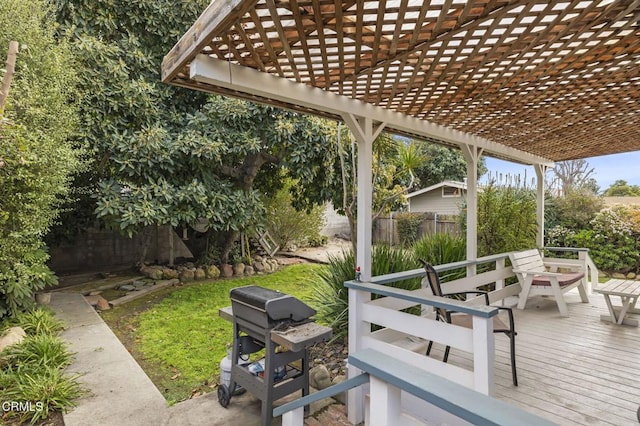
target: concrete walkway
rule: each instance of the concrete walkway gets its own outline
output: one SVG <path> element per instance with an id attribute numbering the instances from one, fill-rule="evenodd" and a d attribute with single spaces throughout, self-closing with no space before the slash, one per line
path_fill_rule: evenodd
<path id="1" fill-rule="evenodd" d="M 62 336 L 70 344 L 70 350 L 75 353 L 75 360 L 67 371 L 81 375 L 79 381 L 90 393 L 79 400 L 76 408 L 64 415 L 65 426 L 108 425 L 121 426 L 194 425 L 260 425 L 260 401 L 248 393 L 233 398 L 227 410 L 221 407 L 214 392 L 168 407 L 166 400 L 115 335 L 80 293 L 53 292 L 50 306 L 58 318 L 65 322 L 66 329 Z M 279 424 L 278 418 L 273 424 Z"/>

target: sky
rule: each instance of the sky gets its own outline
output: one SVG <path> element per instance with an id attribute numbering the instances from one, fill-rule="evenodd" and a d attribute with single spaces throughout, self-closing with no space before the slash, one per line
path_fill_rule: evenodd
<path id="1" fill-rule="evenodd" d="M 632 185 L 640 185 L 640 151 L 628 153 L 586 158 L 590 168 L 595 169 L 592 177 L 596 179 L 601 191 L 606 189 L 617 180 L 623 180 Z M 526 171 L 527 181 L 530 183 L 535 174 L 533 167 L 486 157 L 486 164 L 489 171 L 494 177 L 502 173 L 503 176 L 509 174 L 513 176 L 519 174 L 523 177 Z M 488 175 L 484 175 L 480 180 L 482 183 L 486 181 Z"/>

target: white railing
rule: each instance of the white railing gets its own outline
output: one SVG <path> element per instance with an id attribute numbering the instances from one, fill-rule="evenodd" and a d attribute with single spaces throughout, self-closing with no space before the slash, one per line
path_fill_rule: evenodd
<path id="1" fill-rule="evenodd" d="M 488 396 L 493 392 L 494 339 L 492 317 L 497 314 L 497 309 L 484 305 L 484 298 L 480 297 L 462 302 L 433 296 L 424 281 L 420 289 L 412 291 L 395 288 L 388 285 L 400 281 L 426 276 L 423 268 L 375 277 L 369 282 L 349 281 L 344 284 L 349 290 L 349 354 L 356 354 L 369 349 L 421 371 L 443 377 L 455 383 Z M 474 290 L 489 285 L 493 286 L 488 296 L 491 303 L 503 301 L 508 297 L 517 296 L 521 290 L 520 283 L 505 285 L 506 281 L 514 277 L 511 266 L 507 266 L 508 253 L 484 257 L 473 261 L 463 261 L 434 267 L 440 275 L 453 270 L 464 270 L 468 276 L 442 283 L 443 294 Z M 357 424 L 365 420 L 365 395 L 368 391 L 368 384 L 362 385 L 353 381 L 362 375 L 364 371 L 350 364 L 348 370 L 350 389 L 348 393 L 348 412 L 350 423 Z M 457 416 L 452 417 L 447 412 L 403 391 L 402 411 L 416 417 L 438 422 L 456 423 Z M 466 369 L 423 355 L 428 341 L 471 353 L 473 357 L 473 369 Z M 438 307 L 473 315 L 473 330 L 437 321 L 429 312 Z M 584 249 L 564 249 L 578 253 L 578 258 L 573 262 L 597 281 L 597 269 Z M 296 417 L 301 415 L 300 410 L 296 410 Z M 405 312 L 410 307 L 415 311 Z M 562 259 L 564 265 L 568 259 Z"/>

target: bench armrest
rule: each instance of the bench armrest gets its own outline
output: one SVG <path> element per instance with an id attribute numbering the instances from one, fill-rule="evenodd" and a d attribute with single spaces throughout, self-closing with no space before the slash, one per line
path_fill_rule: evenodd
<path id="1" fill-rule="evenodd" d="M 517 269 L 512 269 L 513 272 L 519 274 L 527 275 L 528 274 L 553 277 L 555 276 L 558 277 L 563 275 L 563 273 L 554 272 L 540 271 L 525 270 Z"/>

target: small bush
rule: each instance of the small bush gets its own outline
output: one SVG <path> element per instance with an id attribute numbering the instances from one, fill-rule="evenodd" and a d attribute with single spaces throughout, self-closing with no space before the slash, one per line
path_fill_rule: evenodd
<path id="1" fill-rule="evenodd" d="M 348 289 L 344 286 L 344 282 L 355 279 L 355 259 L 352 250 L 342 251 L 342 256 L 329 256 L 329 265 L 317 273 L 318 283 L 313 287 L 312 302 L 318 313 L 317 318 L 322 322 L 332 327 L 333 331 L 333 340 L 344 339 L 348 332 Z M 411 253 L 384 245 L 373 246 L 372 255 L 372 275 L 376 276 L 418 268 L 418 263 Z M 393 283 L 392 286 L 412 290 L 420 288 L 420 278 Z"/>
<path id="2" fill-rule="evenodd" d="M 6 373 L 0 382 L 4 386 L 0 390 L 0 398 L 4 401 L 11 401 L 30 402 L 34 410 L 22 413 L 16 412 L 8 412 L 8 415 L 18 417 L 23 423 L 30 420 L 32 424 L 48 418 L 52 412 L 64 412 L 75 405 L 74 400 L 81 396 L 82 390 L 77 382 L 76 378 L 67 376 L 58 368 L 49 367 L 32 373 L 26 369 Z"/>
<path id="3" fill-rule="evenodd" d="M 397 226 L 400 243 L 404 247 L 410 246 L 418 240 L 420 226 L 424 220 L 424 215 L 420 213 L 413 213 L 405 212 L 396 214 L 395 217 L 397 221 Z"/>
<path id="4" fill-rule="evenodd" d="M 44 308 L 39 308 L 24 313 L 18 314 L 13 322 L 18 326 L 22 327 L 28 335 L 56 335 L 64 329 L 62 322 L 55 318 L 49 310 Z"/>
<path id="5" fill-rule="evenodd" d="M 445 233 L 437 233 L 435 234 L 428 234 L 424 236 L 411 247 L 415 258 L 427 261 L 433 265 L 439 265 L 466 260 L 466 239 L 460 236 L 455 236 Z M 447 281 L 465 276 L 467 270 L 463 268 L 459 271 L 447 271 L 440 274 L 441 281 Z"/>
<path id="6" fill-rule="evenodd" d="M 267 203 L 266 207 L 267 215 L 267 228 L 270 234 L 279 245 L 284 248 L 291 244 L 295 244 L 305 246 L 315 244 L 322 239 L 320 231 L 324 225 L 324 206 L 315 206 L 309 212 L 297 210 L 293 205 L 293 199 L 290 191 L 294 183 L 290 179 Z"/>
<path id="7" fill-rule="evenodd" d="M 5 412 L 5 418 L 25 422 L 36 423 L 49 417 L 52 411 L 65 411 L 74 406 L 73 400 L 81 395 L 81 390 L 76 377 L 63 375 L 64 368 L 70 364 L 72 356 L 65 344 L 57 335 L 62 329 L 62 324 L 55 319 L 51 311 L 40 308 L 27 313 L 21 314 L 3 324 L 5 328 L 10 325 L 17 325 L 23 327 L 27 333 L 27 337 L 19 344 L 7 347 L 0 355 L 0 401 L 19 401 L 23 403 L 30 403 L 34 410 L 23 412 Z"/>
<path id="8" fill-rule="evenodd" d="M 32 371 L 50 368 L 63 368 L 70 364 L 71 360 L 71 355 L 63 341 L 56 336 L 45 334 L 28 336 L 19 344 L 10 346 L 3 351 L 1 360 L 9 366 L 17 368 L 18 370 L 25 369 Z"/>

